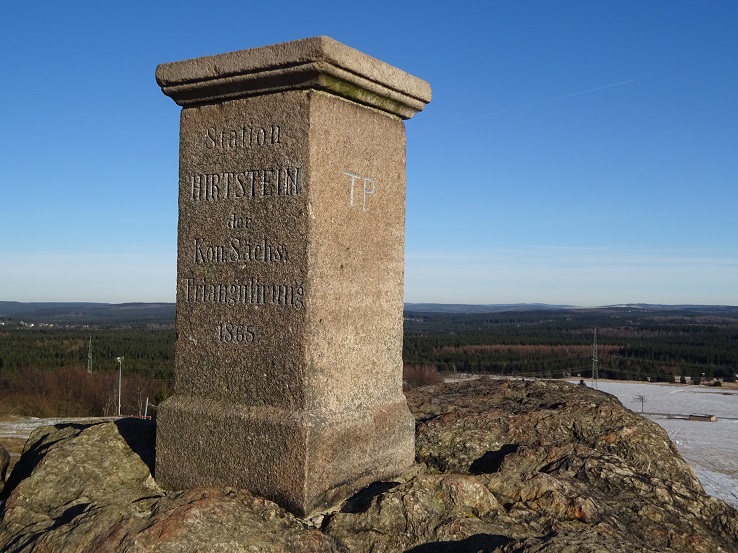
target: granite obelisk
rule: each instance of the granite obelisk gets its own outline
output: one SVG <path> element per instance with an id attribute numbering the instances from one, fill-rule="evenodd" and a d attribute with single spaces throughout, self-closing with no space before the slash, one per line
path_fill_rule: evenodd
<path id="1" fill-rule="evenodd" d="M 396 475 L 414 461 L 414 422 L 402 393 L 402 333 L 405 207 L 405 120 L 423 108 L 432 96 L 428 83 L 325 36 L 163 65 L 155 73 L 162 91 L 181 106 L 177 283 L 176 393 L 158 410 L 156 480 L 165 487 L 230 486 L 249 489 L 302 516 L 336 502 L 369 483 Z"/>

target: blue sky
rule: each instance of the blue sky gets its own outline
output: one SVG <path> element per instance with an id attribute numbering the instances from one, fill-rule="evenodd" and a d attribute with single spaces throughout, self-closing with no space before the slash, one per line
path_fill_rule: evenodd
<path id="1" fill-rule="evenodd" d="M 50 2 L 3 2 L 0 48 L 3 75 L 0 97 L 2 178 L 0 203 L 0 301 L 175 301 L 179 107 L 162 94 L 153 77 L 157 64 L 325 34 L 429 81 L 435 97 L 425 110 L 407 122 L 407 208 L 405 300 L 411 302 L 478 303 L 546 302 L 587 306 L 637 302 L 677 304 L 738 304 L 738 1 L 460 1 L 437 5 L 427 2 L 190 2 Z"/>

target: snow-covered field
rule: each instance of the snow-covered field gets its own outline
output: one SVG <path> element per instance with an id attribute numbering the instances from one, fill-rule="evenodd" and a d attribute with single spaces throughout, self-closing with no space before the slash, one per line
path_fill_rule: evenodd
<path id="1" fill-rule="evenodd" d="M 604 381 L 600 380 L 597 385 L 598 389 L 616 396 L 627 408 L 641 413 L 641 400 L 635 396 L 644 396 L 643 408 L 644 414 L 664 428 L 682 455 L 692 466 L 708 494 L 719 498 L 738 508 L 738 390 L 714 387 Z M 707 422 L 671 419 L 659 414 L 690 415 L 696 413 L 714 415 L 719 419 L 715 422 Z"/>

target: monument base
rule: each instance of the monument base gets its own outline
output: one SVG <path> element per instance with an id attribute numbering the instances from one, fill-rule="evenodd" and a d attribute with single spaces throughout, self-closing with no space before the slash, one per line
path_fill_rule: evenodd
<path id="1" fill-rule="evenodd" d="M 414 420 L 403 398 L 395 403 L 378 405 L 363 413 L 342 413 L 298 412 L 266 407 L 246 407 L 224 402 L 175 396 L 163 403 L 157 412 L 156 481 L 164 487 L 177 490 L 198 487 L 232 487 L 244 489 L 273 501 L 301 517 L 332 505 L 369 484 L 397 476 L 414 462 Z"/>

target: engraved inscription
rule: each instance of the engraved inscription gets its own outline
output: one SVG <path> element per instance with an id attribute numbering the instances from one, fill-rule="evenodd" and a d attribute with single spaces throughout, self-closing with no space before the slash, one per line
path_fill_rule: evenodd
<path id="1" fill-rule="evenodd" d="M 368 211 L 367 202 L 367 197 L 373 195 L 375 192 L 375 178 L 367 177 L 348 171 L 343 171 L 343 174 L 348 176 L 350 178 L 349 197 L 349 206 L 354 207 L 355 192 L 355 188 L 361 188 L 361 183 L 357 187 L 357 182 L 363 183 L 362 200 L 361 198 L 362 211 Z M 358 197 L 357 199 L 357 205 L 358 203 Z"/>
<path id="2" fill-rule="evenodd" d="M 255 325 L 230 322 L 222 322 L 217 325 L 216 331 L 218 340 L 223 343 L 240 344 L 248 344 L 256 342 L 256 336 Z"/>
<path id="3" fill-rule="evenodd" d="M 210 201 L 235 200 L 255 198 L 296 196 L 301 193 L 301 167 L 296 166 L 271 169 L 254 169 L 238 172 L 200 173 L 191 176 L 191 196 L 193 201 Z"/>
<path id="4" fill-rule="evenodd" d="M 227 221 L 227 227 L 230 229 L 247 229 L 251 223 L 252 219 L 248 217 L 233 213 Z"/>
<path id="5" fill-rule="evenodd" d="M 269 283 L 260 281 L 257 277 L 248 278 L 244 281 L 237 279 L 227 282 L 187 277 L 182 280 L 185 287 L 185 303 L 224 305 L 231 308 L 240 305 L 252 305 L 256 306 L 269 305 L 291 307 L 299 311 L 304 305 L 305 286 L 301 283 Z"/>
<path id="6" fill-rule="evenodd" d="M 284 263 L 288 260 L 286 244 L 278 244 L 265 237 L 260 240 L 252 241 L 244 237 L 233 237 L 225 243 L 215 243 L 205 238 L 196 238 L 194 242 L 194 260 L 195 264 L 218 263 L 234 263 L 254 261 L 269 263 L 280 262 Z"/>
<path id="7" fill-rule="evenodd" d="M 280 144 L 280 126 L 274 125 L 263 127 L 248 125 L 244 125 L 236 128 L 224 128 L 210 127 L 206 129 L 204 135 L 206 149 L 215 149 L 230 150 L 248 148 L 259 146 L 272 146 Z"/>

